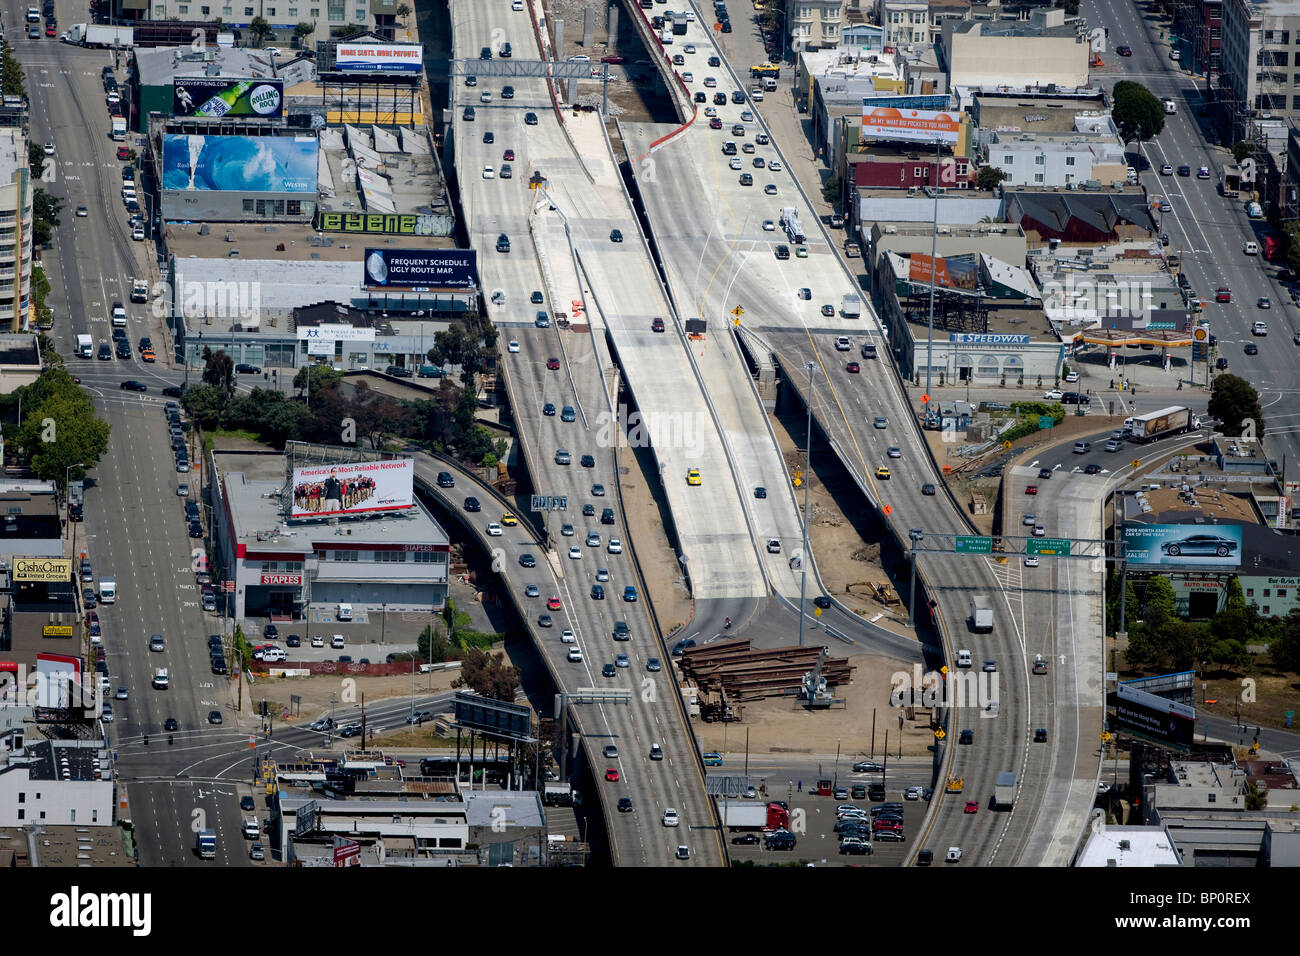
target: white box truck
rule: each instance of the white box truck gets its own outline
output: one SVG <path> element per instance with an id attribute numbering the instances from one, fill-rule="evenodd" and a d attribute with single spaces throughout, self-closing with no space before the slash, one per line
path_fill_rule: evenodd
<path id="1" fill-rule="evenodd" d="M 77 356 L 84 358 L 93 358 L 94 345 L 92 336 L 85 334 L 78 334 L 76 338 L 77 344 Z"/>
<path id="2" fill-rule="evenodd" d="M 1014 805 L 1017 783 L 1017 775 L 1013 772 L 999 772 L 996 778 L 994 798 L 994 809 L 1011 809 Z"/>
<path id="3" fill-rule="evenodd" d="M 856 294 L 851 293 L 843 295 L 841 310 L 843 316 L 847 318 L 859 318 L 861 315 L 861 297 Z"/>
<path id="4" fill-rule="evenodd" d="M 99 584 L 99 602 L 105 604 L 111 604 L 115 603 L 116 595 L 116 586 L 115 579 L 111 578 L 101 578 Z"/>
<path id="5" fill-rule="evenodd" d="M 988 597 L 983 595 L 972 595 L 970 599 L 970 618 L 972 630 L 978 633 L 987 633 L 993 631 L 993 610 L 992 605 Z"/>

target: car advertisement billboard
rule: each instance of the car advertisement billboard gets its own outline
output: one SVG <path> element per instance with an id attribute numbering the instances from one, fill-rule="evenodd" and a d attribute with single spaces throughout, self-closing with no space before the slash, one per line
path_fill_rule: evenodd
<path id="1" fill-rule="evenodd" d="M 474 290 L 478 285 L 475 250 L 431 250 L 366 248 L 365 252 L 363 287 L 368 290 L 427 292 L 439 290 Z"/>
<path id="2" fill-rule="evenodd" d="M 241 136 L 165 134 L 163 138 L 163 160 L 162 189 L 174 191 L 229 191 L 309 194 L 314 198 L 317 188 L 318 140 L 311 136 Z"/>
<path id="3" fill-rule="evenodd" d="M 1235 567 L 1240 565 L 1242 552 L 1242 530 L 1240 526 L 1226 525 L 1147 525 L 1130 523 L 1124 526 L 1126 559 L 1130 564 L 1141 565 L 1195 567 L 1200 566 Z"/>
<path id="4" fill-rule="evenodd" d="M 250 79 L 199 77 L 175 78 L 173 85 L 173 116 L 189 118 L 251 117 L 280 118 L 284 112 L 283 81 L 278 79 Z"/>
<path id="5" fill-rule="evenodd" d="M 339 43 L 335 51 L 335 72 L 374 72 L 419 74 L 422 68 L 422 44 L 399 45 Z"/>
<path id="6" fill-rule="evenodd" d="M 1195 711 L 1193 707 L 1139 690 L 1124 683 L 1119 683 L 1115 697 L 1117 719 L 1121 725 L 1145 737 L 1166 745 L 1189 750 L 1193 740 L 1195 725 Z"/>
<path id="7" fill-rule="evenodd" d="M 297 468 L 293 470 L 291 516 L 295 518 L 321 517 L 410 508 L 413 504 L 413 459 L 397 459 L 393 460 L 324 465 Z"/>
<path id="8" fill-rule="evenodd" d="M 872 107 L 868 99 L 864 104 L 862 119 L 862 136 L 871 138 L 914 141 L 933 143 L 937 140 L 949 144 L 957 144 L 960 132 L 960 119 L 952 113 L 917 109 L 902 109 L 891 107 Z"/>

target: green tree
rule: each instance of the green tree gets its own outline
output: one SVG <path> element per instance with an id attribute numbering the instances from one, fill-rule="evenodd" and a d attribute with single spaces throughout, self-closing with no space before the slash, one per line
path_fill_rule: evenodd
<path id="1" fill-rule="evenodd" d="M 1209 414 L 1220 422 L 1216 430 L 1225 435 L 1235 437 L 1243 435 L 1244 421 L 1254 420 L 1254 435 L 1261 439 L 1265 433 L 1265 423 L 1258 395 L 1254 387 L 1245 379 L 1233 374 L 1221 374 L 1213 381 L 1207 409 Z"/>
<path id="2" fill-rule="evenodd" d="M 234 393 L 234 365 L 233 360 L 224 350 L 220 349 L 214 352 L 211 348 L 205 346 L 202 357 L 205 363 L 201 381 L 222 390 L 228 396 Z"/>
<path id="3" fill-rule="evenodd" d="M 1262 789 L 1255 783 L 1251 781 L 1245 796 L 1245 810 L 1261 810 L 1267 808 L 1268 798 L 1268 793 L 1267 789 Z"/>
<path id="4" fill-rule="evenodd" d="M 44 171 L 45 165 L 45 155 L 43 146 L 38 143 L 32 142 L 28 144 L 29 158 L 29 168 L 32 179 L 36 180 L 40 180 Z"/>
<path id="5" fill-rule="evenodd" d="M 53 228 L 60 224 L 59 214 L 62 209 L 62 199 L 52 196 L 38 186 L 33 192 L 33 242 L 38 245 L 45 246 L 53 239 Z"/>
<path id="6" fill-rule="evenodd" d="M 226 407 L 229 401 L 228 393 L 216 386 L 206 383 L 189 386 L 185 391 L 181 399 L 181 404 L 188 416 L 206 430 L 219 427 L 222 423 Z"/>
<path id="7" fill-rule="evenodd" d="M 405 22 L 407 21 L 412 12 L 412 10 L 408 3 L 403 2 L 398 4 L 395 14 Z"/>
<path id="8" fill-rule="evenodd" d="M 96 415 L 88 394 L 75 383 L 65 367 L 60 365 L 45 370 L 33 384 L 19 389 L 23 403 L 23 421 L 16 433 L 17 443 L 36 477 L 62 483 L 68 466 L 80 464 L 93 468 L 106 451 L 110 429 L 108 423 Z"/>
<path id="9" fill-rule="evenodd" d="M 1275 665 L 1281 669 L 1295 673 L 1300 671 L 1300 610 L 1292 610 L 1281 622 L 1277 635 L 1270 647 L 1270 655 Z"/>
<path id="10" fill-rule="evenodd" d="M 823 185 L 821 191 L 821 195 L 824 201 L 831 204 L 838 213 L 842 197 L 842 180 L 838 177 L 830 177 Z"/>
<path id="11" fill-rule="evenodd" d="M 435 628 L 431 625 L 425 627 L 417 640 L 418 654 L 427 661 L 431 663 L 455 659 L 455 652 L 441 627 Z"/>
<path id="12" fill-rule="evenodd" d="M 976 184 L 979 189 L 987 191 L 995 190 L 1006 178 L 1006 173 L 997 167 L 986 165 L 979 168 Z"/>
<path id="13" fill-rule="evenodd" d="M 310 381 L 311 388 L 309 399 L 313 401 L 321 390 L 331 388 L 344 377 L 343 372 L 335 370 L 331 365 L 320 363 L 314 363 L 301 367 L 297 372 L 293 381 L 294 388 L 303 393 Z"/>
<path id="14" fill-rule="evenodd" d="M 2 59 L 0 66 L 0 94 L 27 97 L 23 67 L 13 54 L 13 49 L 5 39 L 0 45 L 0 55 Z"/>
<path id="15" fill-rule="evenodd" d="M 1239 164 L 1248 157 L 1253 155 L 1255 151 L 1254 145 L 1248 141 L 1240 141 L 1232 145 L 1232 152 L 1235 163 Z"/>
<path id="16" fill-rule="evenodd" d="M 1143 599 L 1142 613 L 1145 626 L 1152 631 L 1157 631 L 1169 622 L 1176 619 L 1176 599 L 1172 584 L 1168 578 L 1161 575 L 1154 575 L 1147 581 Z"/>
<path id="17" fill-rule="evenodd" d="M 460 677 L 451 685 L 456 688 L 466 687 L 489 699 L 503 701 L 513 701 L 521 680 L 518 669 L 506 663 L 504 652 L 490 653 L 478 648 L 469 648 L 463 660 Z"/>
<path id="18" fill-rule="evenodd" d="M 301 48 L 303 39 L 315 32 L 316 26 L 315 22 L 304 22 L 296 23 L 293 34 L 292 45 L 296 48 Z"/>
<path id="19" fill-rule="evenodd" d="M 1130 81 L 1120 81 L 1115 84 L 1112 96 L 1112 116 L 1124 142 L 1147 141 L 1160 134 L 1165 124 L 1165 116 L 1162 102 L 1143 85 Z"/>
<path id="20" fill-rule="evenodd" d="M 256 46 L 261 46 L 268 38 L 273 36 L 274 32 L 267 20 L 260 16 L 256 16 L 251 20 L 247 29 L 249 34 L 253 39 Z"/>

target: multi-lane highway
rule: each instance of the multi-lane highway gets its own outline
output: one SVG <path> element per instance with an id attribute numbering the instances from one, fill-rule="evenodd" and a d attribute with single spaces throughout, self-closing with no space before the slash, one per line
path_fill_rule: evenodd
<path id="1" fill-rule="evenodd" d="M 1258 390 L 1268 428 L 1270 452 L 1274 458 L 1295 461 L 1300 450 L 1300 420 L 1293 408 L 1296 389 L 1294 370 L 1299 345 L 1293 339 L 1300 326 L 1300 316 L 1285 285 L 1276 281 L 1277 269 L 1258 256 L 1243 253 L 1245 242 L 1258 240 L 1268 223 L 1248 219 L 1243 198 L 1223 198 L 1218 185 L 1222 167 L 1233 162 L 1230 151 L 1207 141 L 1207 118 L 1198 118 L 1197 108 L 1205 104 L 1205 78 L 1191 75 L 1168 58 L 1169 42 L 1160 40 L 1161 27 L 1151 18 L 1149 5 L 1115 0 L 1085 0 L 1079 10 L 1091 23 L 1109 26 L 1111 49 L 1125 43 L 1134 51 L 1131 57 L 1106 54 L 1107 69 L 1093 73 L 1093 81 L 1108 89 L 1122 79 L 1143 83 L 1156 97 L 1174 99 L 1178 113 L 1166 116 L 1165 131 L 1139 148 L 1145 163 L 1137 164 L 1141 181 L 1151 195 L 1168 197 L 1173 211 L 1161 215 L 1161 230 L 1170 236 L 1170 251 L 1181 252 L 1182 266 L 1200 296 L 1208 300 L 1206 314 L 1218 341 L 1216 356 L 1227 358 L 1230 372 L 1246 378 Z M 1270 326 L 1267 339 L 1251 336 L 1252 322 L 1263 319 Z M 1232 302 L 1216 303 L 1214 291 L 1222 285 L 1231 288 Z M 1187 378 L 1187 367 L 1176 365 L 1169 375 L 1171 388 L 1179 376 Z M 1245 355 L 1244 346 L 1253 341 L 1260 346 L 1258 355 Z M 1195 178 L 1201 164 L 1210 167 L 1210 179 Z M 1272 309 L 1260 309 L 1256 303 L 1263 296 L 1270 297 Z M 1181 165 L 1191 167 L 1189 178 L 1175 174 Z M 1160 175 L 1165 164 L 1173 166 L 1174 175 Z M 1204 366 L 1197 367 L 1199 381 L 1203 381 Z"/>

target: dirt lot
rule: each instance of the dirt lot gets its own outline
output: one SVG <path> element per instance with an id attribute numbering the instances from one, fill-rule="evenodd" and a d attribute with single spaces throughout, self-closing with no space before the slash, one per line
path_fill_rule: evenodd
<path id="1" fill-rule="evenodd" d="M 836 690 L 846 701 L 846 707 L 816 712 L 806 710 L 791 698 L 778 698 L 744 705 L 744 720 L 725 731 L 726 747 L 736 750 L 747 732 L 751 752 L 786 753 L 833 753 L 838 741 L 845 743 L 852 741 L 851 748 L 866 750 L 871 738 L 873 719 L 875 724 L 876 744 L 870 752 L 881 753 L 888 730 L 890 754 L 898 754 L 898 710 L 889 706 L 891 675 L 900 668 L 898 662 L 879 655 L 863 655 L 852 658 L 856 668 L 853 683 Z M 929 712 L 917 709 L 912 720 L 904 719 L 902 754 L 922 756 L 934 742 L 929 726 Z M 723 751 L 724 746 L 724 726 L 720 723 L 705 723 L 696 721 L 695 731 L 703 749 Z"/>
<path id="2" fill-rule="evenodd" d="M 243 716 L 251 718 L 256 703 L 264 699 L 271 701 L 272 713 L 281 714 L 288 707 L 291 694 L 302 697 L 300 713 L 290 716 L 289 720 L 313 720 L 329 711 L 331 694 L 338 699 L 353 692 L 344 683 L 345 679 L 355 681 L 355 700 L 371 703 L 393 697 L 408 697 L 411 692 L 412 682 L 409 674 L 380 677 L 360 676 L 348 679 L 340 675 L 323 675 L 289 678 L 254 678 L 254 683 L 243 688 Z M 459 674 L 458 670 L 416 674 L 416 694 L 424 694 L 447 690 Z M 230 704 L 234 706 L 238 693 L 237 685 L 232 681 L 228 685 Z M 350 695 L 347 703 L 353 703 Z"/>
<path id="3" fill-rule="evenodd" d="M 624 467 L 619 478 L 628 539 L 632 541 L 650 599 L 661 627 L 668 634 L 693 616 L 693 604 L 674 550 L 670 544 L 665 527 L 663 495 L 655 495 L 645 477 L 646 467 L 653 474 L 657 474 L 652 455 L 647 449 L 625 449 L 619 454 Z"/>

